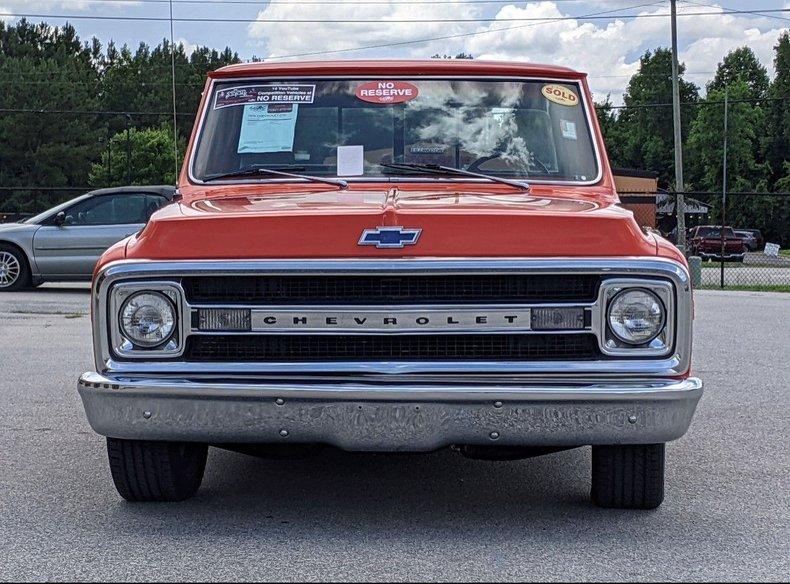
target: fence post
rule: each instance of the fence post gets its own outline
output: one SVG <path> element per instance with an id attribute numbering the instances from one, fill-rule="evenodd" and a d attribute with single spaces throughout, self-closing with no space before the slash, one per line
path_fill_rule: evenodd
<path id="1" fill-rule="evenodd" d="M 700 256 L 696 256 L 692 255 L 688 259 L 692 283 L 692 287 L 696 289 L 700 287 L 702 283 L 702 259 Z"/>
<path id="2" fill-rule="evenodd" d="M 722 222 L 720 234 L 721 242 L 720 275 L 720 286 L 723 290 L 725 286 L 724 261 L 725 251 L 726 202 L 727 188 L 727 175 L 728 121 L 728 89 L 725 88 L 723 132 L 723 177 L 722 200 L 722 209 L 721 216 Z"/>

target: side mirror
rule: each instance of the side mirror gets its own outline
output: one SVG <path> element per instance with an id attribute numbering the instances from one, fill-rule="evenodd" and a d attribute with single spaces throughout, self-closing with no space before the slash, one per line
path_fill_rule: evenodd
<path id="1" fill-rule="evenodd" d="M 58 226 L 58 227 L 62 226 L 65 222 L 66 218 L 66 215 L 64 211 L 61 211 L 55 216 L 53 221 L 54 225 Z"/>

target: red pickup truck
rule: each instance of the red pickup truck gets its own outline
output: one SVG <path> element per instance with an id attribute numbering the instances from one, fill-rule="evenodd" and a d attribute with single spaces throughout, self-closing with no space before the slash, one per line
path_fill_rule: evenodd
<path id="1" fill-rule="evenodd" d="M 747 249 L 744 239 L 738 236 L 730 226 L 723 227 L 723 233 L 721 226 L 699 226 L 692 229 L 690 233 L 689 244 L 691 255 L 696 255 L 706 259 L 743 261 Z M 722 243 L 725 245 L 722 252 Z"/>
<path id="2" fill-rule="evenodd" d="M 655 508 L 664 497 L 664 444 L 685 434 L 702 393 L 702 382 L 691 374 L 692 288 L 684 255 L 660 236 L 640 228 L 631 213 L 620 206 L 584 74 L 564 68 L 516 63 L 430 60 L 243 64 L 210 74 L 179 182 L 180 199 L 156 212 L 142 231 L 110 249 L 98 264 L 93 285 L 94 371 L 83 374 L 78 386 L 92 428 L 106 437 L 111 471 L 119 493 L 129 500 L 170 501 L 191 497 L 201 484 L 209 445 L 238 450 L 331 446 L 351 451 L 426 452 L 449 448 L 472 458 L 497 459 L 532 456 L 560 449 L 592 445 L 592 500 L 603 507 Z"/>

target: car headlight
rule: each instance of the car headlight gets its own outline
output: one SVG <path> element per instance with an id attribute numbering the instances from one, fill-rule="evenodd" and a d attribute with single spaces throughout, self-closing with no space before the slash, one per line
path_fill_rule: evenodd
<path id="1" fill-rule="evenodd" d="M 637 288 L 638 289 L 627 289 L 620 292 L 613 298 L 609 305 L 607 317 L 610 330 L 619 340 L 630 345 L 640 345 L 648 343 L 657 337 L 663 329 L 666 319 L 665 308 L 658 296 L 649 290 Z"/>
<path id="2" fill-rule="evenodd" d="M 147 348 L 156 347 L 168 341 L 175 331 L 176 325 L 176 309 L 172 301 L 164 293 L 145 291 L 130 295 L 122 305 L 120 312 L 120 327 L 123 334 L 134 344 L 140 347 Z"/>

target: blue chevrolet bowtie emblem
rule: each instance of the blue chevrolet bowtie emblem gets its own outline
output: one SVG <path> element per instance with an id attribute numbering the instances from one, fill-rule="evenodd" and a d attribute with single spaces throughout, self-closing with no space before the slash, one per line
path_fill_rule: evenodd
<path id="1" fill-rule="evenodd" d="M 415 245 L 421 233 L 421 229 L 408 229 L 398 226 L 390 227 L 378 227 L 374 229 L 368 229 L 364 230 L 357 245 L 374 245 L 378 248 L 402 248 L 407 245 Z"/>

